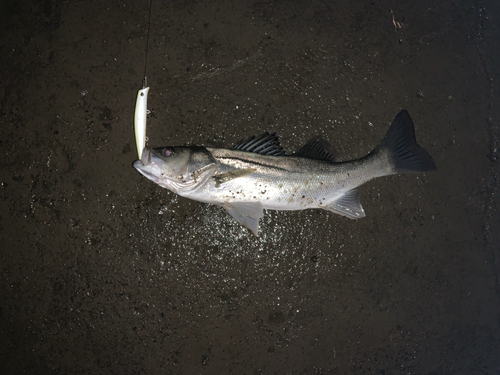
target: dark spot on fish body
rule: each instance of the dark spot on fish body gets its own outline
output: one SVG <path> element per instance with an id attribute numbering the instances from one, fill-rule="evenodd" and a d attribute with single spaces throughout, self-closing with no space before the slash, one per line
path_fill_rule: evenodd
<path id="1" fill-rule="evenodd" d="M 311 262 L 315 263 L 319 260 L 318 259 L 317 255 L 314 255 L 310 258 Z"/>

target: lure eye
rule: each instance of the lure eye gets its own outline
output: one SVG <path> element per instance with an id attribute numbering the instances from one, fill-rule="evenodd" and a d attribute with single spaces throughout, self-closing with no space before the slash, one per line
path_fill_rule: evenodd
<path id="1" fill-rule="evenodd" d="M 168 157 L 174 154 L 174 151 L 170 148 L 163 148 L 161 151 L 161 155 L 165 157 Z"/>

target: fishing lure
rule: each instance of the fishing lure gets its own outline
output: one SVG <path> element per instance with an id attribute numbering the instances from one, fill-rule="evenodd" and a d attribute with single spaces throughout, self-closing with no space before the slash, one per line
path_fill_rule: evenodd
<path id="1" fill-rule="evenodd" d="M 146 134 L 147 108 L 147 102 L 149 87 L 144 87 L 140 91 L 139 89 L 136 102 L 134 122 L 136 145 L 139 159 L 141 158 L 143 150 L 146 145 Z"/>

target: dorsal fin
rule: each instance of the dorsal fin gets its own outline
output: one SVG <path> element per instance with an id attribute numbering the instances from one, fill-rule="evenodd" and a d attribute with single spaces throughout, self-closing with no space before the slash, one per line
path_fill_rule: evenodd
<path id="1" fill-rule="evenodd" d="M 337 153 L 333 147 L 325 140 L 318 135 L 307 142 L 294 156 L 296 156 L 313 159 L 333 162 L 337 162 Z"/>
<path id="2" fill-rule="evenodd" d="M 264 155 L 281 156 L 285 155 L 285 152 L 281 146 L 279 142 L 279 137 L 275 133 L 271 134 L 267 132 L 259 136 L 253 136 L 247 140 L 238 142 L 232 149 L 235 150 L 250 152 L 256 153 Z"/>

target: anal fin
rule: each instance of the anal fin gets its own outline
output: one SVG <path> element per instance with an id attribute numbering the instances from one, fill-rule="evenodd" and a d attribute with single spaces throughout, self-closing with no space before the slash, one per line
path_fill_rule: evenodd
<path id="1" fill-rule="evenodd" d="M 364 211 L 359 200 L 358 194 L 357 190 L 354 189 L 347 192 L 328 205 L 321 208 L 343 216 L 353 219 L 361 218 L 366 216 Z"/>
<path id="2" fill-rule="evenodd" d="M 225 203 L 222 207 L 239 223 L 253 232 L 255 236 L 258 236 L 259 223 L 259 219 L 263 216 L 263 208 L 261 202 L 236 202 L 232 203 Z"/>

